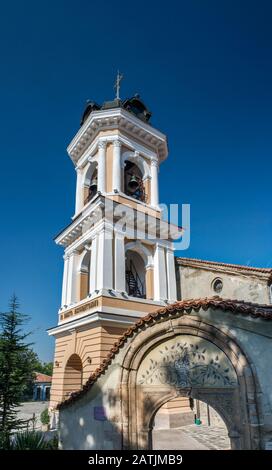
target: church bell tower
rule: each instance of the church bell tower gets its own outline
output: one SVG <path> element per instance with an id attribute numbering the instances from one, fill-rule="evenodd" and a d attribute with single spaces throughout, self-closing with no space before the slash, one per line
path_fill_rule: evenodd
<path id="1" fill-rule="evenodd" d="M 57 235 L 56 243 L 64 248 L 64 266 L 61 304 L 58 314 L 58 325 L 48 330 L 49 335 L 54 335 L 56 343 L 50 408 L 54 408 L 56 404 L 83 386 L 91 374 L 101 363 L 111 348 L 125 330 L 143 315 L 176 300 L 176 280 L 173 241 L 169 235 L 169 224 L 163 221 L 159 201 L 158 174 L 160 165 L 168 157 L 167 138 L 150 124 L 151 113 L 138 95 L 121 101 L 118 88 L 116 99 L 101 105 L 94 102 L 88 102 L 81 121 L 81 126 L 68 147 L 68 153 L 74 165 L 77 176 L 75 204 L 75 211 L 70 224 Z"/>

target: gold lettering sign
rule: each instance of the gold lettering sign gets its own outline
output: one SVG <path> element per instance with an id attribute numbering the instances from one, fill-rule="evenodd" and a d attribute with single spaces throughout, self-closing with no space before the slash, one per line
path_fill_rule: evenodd
<path id="1" fill-rule="evenodd" d="M 74 308 L 66 312 L 61 315 L 61 320 L 68 318 L 79 313 L 83 312 L 92 308 L 98 307 L 98 300 L 94 300 L 76 308 Z"/>
<path id="2" fill-rule="evenodd" d="M 89 302 L 75 309 L 75 313 L 79 313 L 87 310 L 98 306 L 98 300 L 94 300 L 94 301 Z"/>

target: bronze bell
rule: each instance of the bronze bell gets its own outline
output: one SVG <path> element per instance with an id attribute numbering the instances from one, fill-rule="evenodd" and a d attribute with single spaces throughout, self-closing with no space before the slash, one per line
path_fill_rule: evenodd
<path id="1" fill-rule="evenodd" d="M 139 185 L 138 178 L 137 180 L 136 176 L 132 175 L 128 183 L 128 188 L 131 192 L 135 192 L 138 189 Z"/>
<path id="2" fill-rule="evenodd" d="M 97 178 L 93 178 L 90 185 L 90 191 L 95 191 L 97 188 Z"/>

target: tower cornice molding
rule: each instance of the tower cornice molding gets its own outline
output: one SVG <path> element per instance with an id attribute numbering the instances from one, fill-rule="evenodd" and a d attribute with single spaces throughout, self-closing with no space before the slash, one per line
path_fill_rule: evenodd
<path id="1" fill-rule="evenodd" d="M 85 151 L 92 143 L 98 133 L 102 130 L 116 129 L 125 131 L 140 140 L 143 144 L 153 148 L 158 154 L 160 161 L 166 159 L 168 154 L 167 139 L 165 135 L 153 127 L 137 118 L 127 111 L 121 108 L 95 111 L 91 113 L 87 120 L 79 130 L 67 148 L 68 154 L 75 164 L 77 163 Z"/>

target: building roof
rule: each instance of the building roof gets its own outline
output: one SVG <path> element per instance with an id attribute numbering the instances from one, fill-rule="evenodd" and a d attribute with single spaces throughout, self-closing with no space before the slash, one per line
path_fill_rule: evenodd
<path id="1" fill-rule="evenodd" d="M 50 382 L 52 381 L 52 377 L 48 375 L 38 372 L 35 372 L 36 376 L 35 380 L 36 384 L 38 382 Z"/>
<path id="2" fill-rule="evenodd" d="M 116 99 L 110 101 L 106 101 L 102 106 L 93 101 L 88 100 L 85 107 L 81 120 L 80 125 L 82 126 L 87 119 L 90 114 L 94 111 L 101 110 L 118 108 L 119 107 L 125 109 L 133 114 L 141 120 L 145 122 L 149 122 L 152 114 L 141 99 L 139 94 L 136 94 L 132 97 L 124 100 Z"/>
<path id="3" fill-rule="evenodd" d="M 176 257 L 176 262 L 178 265 L 192 267 L 197 267 L 207 269 L 211 268 L 212 269 L 216 269 L 218 268 L 224 270 L 230 270 L 239 273 L 259 275 L 263 277 L 266 277 L 272 281 L 272 268 L 263 268 L 247 266 L 211 261 L 190 258 Z"/>
<path id="4" fill-rule="evenodd" d="M 86 394 L 91 387 L 101 375 L 105 372 L 120 349 L 126 343 L 127 339 L 131 337 L 136 333 L 147 326 L 150 326 L 154 323 L 163 319 L 167 320 L 172 315 L 174 316 L 178 312 L 188 316 L 192 311 L 207 310 L 210 308 L 230 312 L 236 315 L 250 316 L 255 319 L 272 320 L 272 305 L 265 305 L 255 304 L 238 300 L 228 300 L 217 297 L 211 298 L 205 298 L 179 301 L 150 313 L 140 319 L 133 325 L 128 328 L 110 350 L 108 354 L 99 367 L 94 372 L 80 391 L 72 393 L 70 397 L 57 406 L 58 409 L 63 409 L 76 401 Z"/>

